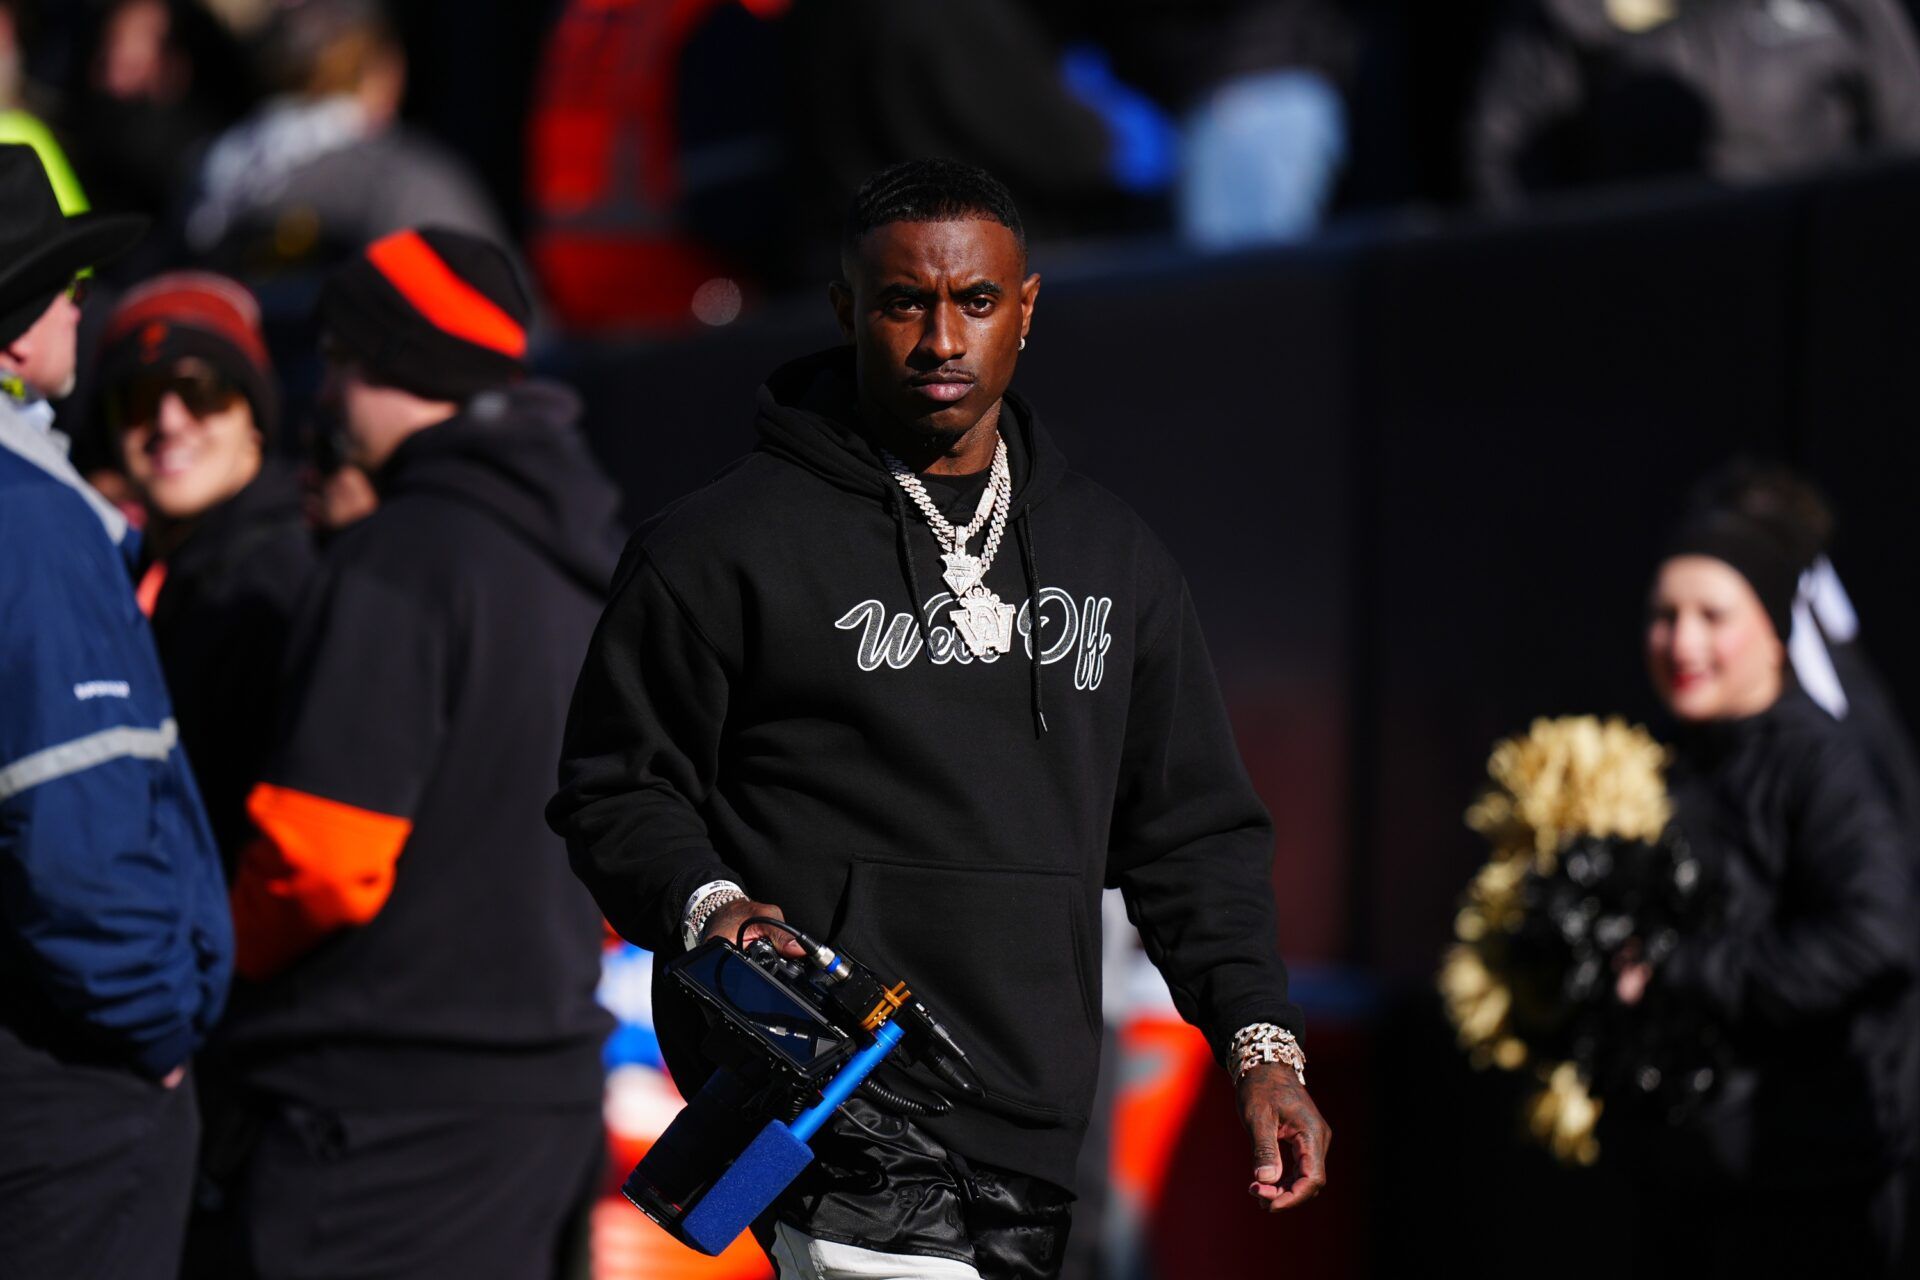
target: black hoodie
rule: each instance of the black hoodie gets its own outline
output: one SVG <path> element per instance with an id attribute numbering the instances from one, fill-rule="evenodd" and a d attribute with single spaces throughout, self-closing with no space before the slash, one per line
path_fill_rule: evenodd
<path id="1" fill-rule="evenodd" d="M 381 507 L 330 545 L 295 626 L 279 747 L 249 808 L 267 838 L 244 854 L 233 897 L 243 971 L 224 1038 L 237 1070 L 252 1085 L 321 1105 L 589 1105 L 600 1097 L 599 1050 L 609 1022 L 594 1001 L 603 932 L 591 899 L 571 877 L 541 814 L 573 674 L 602 604 L 615 559 L 617 492 L 595 465 L 573 424 L 578 402 L 564 387 L 533 383 L 478 397 L 456 418 L 410 436 L 380 472 Z"/>
<path id="2" fill-rule="evenodd" d="M 1100 1039 L 1099 892 L 1116 884 L 1183 1013 L 1222 1051 L 1235 1029 L 1261 1020 L 1297 1026 L 1275 940 L 1270 823 L 1241 766 L 1185 585 L 1167 553 L 1126 506 L 1067 467 L 1024 400 L 1009 393 L 1001 419 L 1014 477 L 1013 517 L 986 584 L 1021 611 L 1012 653 L 980 660 L 954 637 L 935 537 L 850 421 L 851 351 L 837 350 L 784 366 L 760 393 L 758 450 L 651 522 L 629 545 L 576 690 L 551 819 L 612 923 L 639 944 L 674 955 L 687 896 L 706 881 L 727 878 L 886 975 L 902 977 L 944 1019 L 984 1077 L 991 1100 L 924 1123 L 960 1155 L 1068 1185 L 1093 1096 Z M 683 1087 L 698 1083 L 697 1023 L 663 982 L 655 991 L 662 1044 Z M 1025 640 L 1038 600 L 1038 662 Z"/>
<path id="3" fill-rule="evenodd" d="M 274 727 L 276 687 L 295 609 L 318 556 L 303 517 L 297 480 L 286 464 L 270 459 L 245 489 L 200 517 L 191 533 L 160 562 L 165 574 L 151 614 L 153 633 L 180 725 L 181 740 L 198 781 L 227 872 L 251 831 L 244 809 L 246 795 L 263 765 Z"/>

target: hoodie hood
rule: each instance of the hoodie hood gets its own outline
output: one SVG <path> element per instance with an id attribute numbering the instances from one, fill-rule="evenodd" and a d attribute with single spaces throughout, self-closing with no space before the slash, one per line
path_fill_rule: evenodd
<path id="1" fill-rule="evenodd" d="M 577 425 L 581 402 L 572 391 L 556 383 L 534 380 L 476 396 L 452 419 L 418 432 L 402 443 L 375 479 L 383 498 L 411 492 L 431 492 L 462 501 L 497 518 L 595 595 L 605 594 L 624 538 L 616 518 L 621 496 L 592 455 Z"/>
<path id="2" fill-rule="evenodd" d="M 776 370 L 759 391 L 756 426 L 761 450 L 786 459 L 844 490 L 870 495 L 889 503 L 897 490 L 876 447 L 857 429 L 853 347 L 840 346 L 792 361 Z M 1004 395 L 999 429 L 1007 442 L 1014 483 L 1013 510 L 1037 505 L 1053 490 L 1067 470 L 1065 459 L 1046 434 L 1029 402 L 1010 389 Z"/>

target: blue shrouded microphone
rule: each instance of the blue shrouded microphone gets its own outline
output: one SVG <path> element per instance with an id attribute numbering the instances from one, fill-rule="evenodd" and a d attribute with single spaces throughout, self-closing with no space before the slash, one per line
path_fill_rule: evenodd
<path id="1" fill-rule="evenodd" d="M 850 1059 L 823 1089 L 820 1101 L 789 1124 L 776 1120 L 768 1123 L 680 1221 L 680 1238 L 708 1255 L 718 1255 L 757 1219 L 815 1157 L 808 1141 L 904 1038 L 904 1030 L 891 1020 L 880 1027 L 873 1042 Z M 629 1191 L 629 1198 L 645 1211 L 648 1206 Z"/>

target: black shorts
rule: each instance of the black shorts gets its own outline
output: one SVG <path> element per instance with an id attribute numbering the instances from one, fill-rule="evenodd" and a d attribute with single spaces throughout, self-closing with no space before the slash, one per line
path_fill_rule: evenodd
<path id="1" fill-rule="evenodd" d="M 753 1229 L 756 1237 L 771 1256 L 775 1223 L 782 1222 L 812 1238 L 887 1253 L 943 1258 L 972 1265 L 985 1280 L 1048 1280 L 1059 1273 L 1070 1225 L 1073 1194 L 1045 1180 L 964 1160 L 913 1124 L 858 1097 L 848 1101 L 812 1142 L 817 1157 Z"/>

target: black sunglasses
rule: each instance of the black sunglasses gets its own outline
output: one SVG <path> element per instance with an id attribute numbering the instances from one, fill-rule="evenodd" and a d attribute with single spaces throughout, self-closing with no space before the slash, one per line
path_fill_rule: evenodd
<path id="1" fill-rule="evenodd" d="M 157 419 L 160 403 L 168 392 L 176 395 L 190 414 L 197 418 L 204 418 L 228 408 L 241 393 L 230 381 L 212 369 L 192 367 L 165 372 L 136 374 L 117 387 L 112 399 L 116 421 L 123 426 L 151 423 Z"/>

